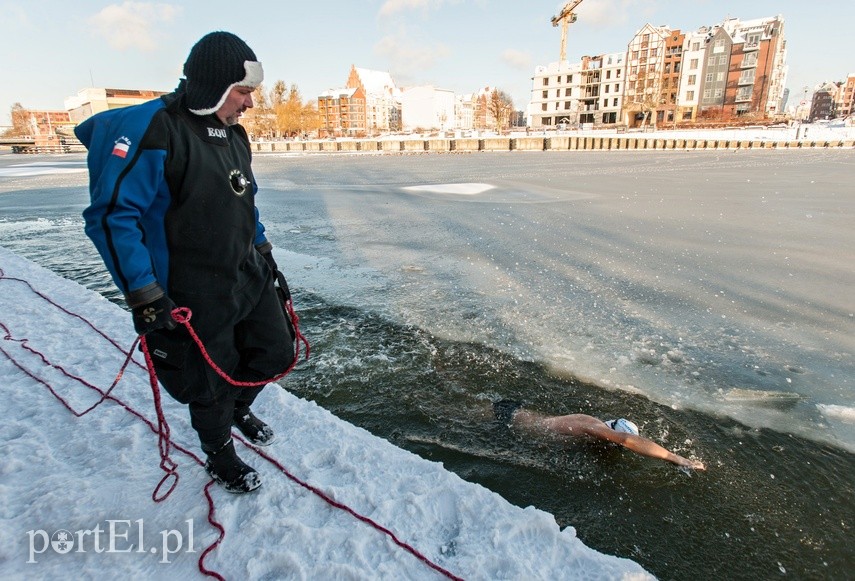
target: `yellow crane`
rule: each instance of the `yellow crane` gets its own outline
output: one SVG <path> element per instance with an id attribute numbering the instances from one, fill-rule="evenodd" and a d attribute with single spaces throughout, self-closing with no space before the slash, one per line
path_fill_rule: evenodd
<path id="1" fill-rule="evenodd" d="M 576 22 L 578 16 L 572 11 L 584 0 L 573 0 L 565 4 L 559 14 L 552 17 L 551 22 L 553 27 L 562 26 L 561 36 L 560 55 L 559 63 L 566 61 L 566 53 L 567 35 L 569 24 Z"/>

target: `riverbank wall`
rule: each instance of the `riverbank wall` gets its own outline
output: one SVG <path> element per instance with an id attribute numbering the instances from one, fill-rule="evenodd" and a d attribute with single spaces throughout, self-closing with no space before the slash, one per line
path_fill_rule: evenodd
<path id="1" fill-rule="evenodd" d="M 259 141 L 251 143 L 255 152 L 328 153 L 415 153 L 420 152 L 453 153 L 489 151 L 589 151 L 690 150 L 764 150 L 787 149 L 855 149 L 855 139 L 798 139 L 776 140 L 769 139 L 649 137 L 619 136 L 554 136 L 500 137 L 467 138 L 383 139 L 304 141 Z"/>

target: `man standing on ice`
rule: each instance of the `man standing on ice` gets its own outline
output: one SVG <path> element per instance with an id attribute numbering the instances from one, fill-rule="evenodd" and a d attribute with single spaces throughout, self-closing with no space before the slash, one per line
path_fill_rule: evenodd
<path id="1" fill-rule="evenodd" d="M 91 204 L 83 213 L 88 233 L 131 309 L 136 332 L 145 336 L 161 384 L 177 401 L 188 404 L 191 422 L 207 455 L 205 470 L 229 492 L 249 492 L 262 484 L 257 472 L 237 457 L 230 431 L 233 424 L 255 445 L 271 444 L 273 431 L 249 410 L 262 388 L 232 387 L 209 366 L 183 326 L 177 326 L 170 313 L 177 305 L 192 310 L 192 324 L 212 358 L 230 377 L 243 382 L 258 382 L 284 372 L 294 360 L 294 343 L 273 281 L 285 279 L 278 270 L 255 205 L 257 186 L 252 172 L 250 144 L 245 129 L 237 123 L 242 113 L 253 106 L 252 92 L 263 80 L 262 65 L 245 42 L 229 32 L 213 32 L 200 39 L 192 48 L 183 68 L 184 76 L 175 92 L 140 105 L 101 113 L 84 122 L 74 131 L 88 150 Z"/>

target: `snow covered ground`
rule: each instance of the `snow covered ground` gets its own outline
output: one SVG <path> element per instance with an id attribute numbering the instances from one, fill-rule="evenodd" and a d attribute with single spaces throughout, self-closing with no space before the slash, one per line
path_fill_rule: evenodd
<path id="1" fill-rule="evenodd" d="M 156 434 L 127 407 L 156 422 L 147 372 L 132 363 L 108 400 L 78 419 L 49 390 L 47 385 L 79 412 L 98 402 L 100 395 L 68 374 L 105 389 L 111 384 L 126 355 L 72 313 L 79 314 L 127 350 L 135 340 L 128 314 L 99 295 L 0 248 L 0 320 L 4 336 L 0 360 L 5 416 L 0 428 L 4 457 L 0 470 L 0 579 L 20 579 L 73 577 L 111 579 L 199 578 L 198 558 L 219 536 L 209 522 L 204 489 L 209 480 L 193 457 L 173 447 L 171 454 L 181 476 L 172 495 L 155 504 L 151 495 L 162 476 Z M 515 507 L 496 494 L 330 415 L 327 411 L 272 385 L 260 396 L 256 410 L 277 431 L 277 441 L 265 451 L 291 474 L 387 529 L 437 567 L 433 567 L 395 543 L 389 535 L 327 502 L 241 443 L 238 452 L 261 472 L 265 484 L 255 493 L 235 497 L 213 486 L 214 518 L 225 528 L 225 539 L 206 557 L 203 565 L 228 579 L 442 579 L 441 569 L 465 579 L 645 579 L 651 576 L 634 562 L 598 553 L 579 542 L 572 527 L 560 530 L 552 516 L 538 509 Z M 198 455 L 197 441 L 184 408 L 164 395 L 164 409 L 174 444 Z M 28 281 L 36 290 L 63 308 L 50 303 L 15 278 Z M 25 349 L 25 345 L 45 355 L 44 360 Z"/>

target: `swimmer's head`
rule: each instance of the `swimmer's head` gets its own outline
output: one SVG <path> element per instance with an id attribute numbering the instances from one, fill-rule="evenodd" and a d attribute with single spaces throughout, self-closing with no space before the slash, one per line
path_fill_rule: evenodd
<path id="1" fill-rule="evenodd" d="M 622 418 L 618 419 L 608 420 L 604 422 L 608 427 L 618 432 L 622 432 L 635 435 L 639 435 L 639 430 L 636 424 L 629 420 Z"/>

